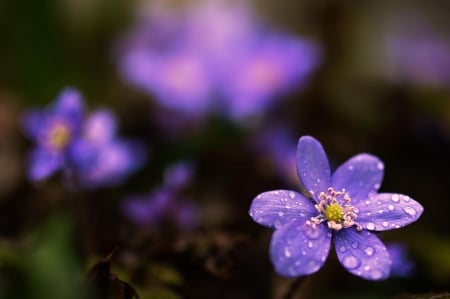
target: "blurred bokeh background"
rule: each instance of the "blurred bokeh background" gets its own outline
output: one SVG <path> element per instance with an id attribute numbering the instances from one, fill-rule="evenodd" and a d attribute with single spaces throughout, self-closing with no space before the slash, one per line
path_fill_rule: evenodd
<path id="1" fill-rule="evenodd" d="M 86 281 L 107 277 L 113 298 L 133 298 L 125 290 L 132 286 L 142 298 L 281 298 L 293 280 L 277 276 L 269 262 L 268 247 L 272 231 L 253 222 L 247 212 L 253 197 L 266 190 L 299 188 L 295 168 L 295 145 L 301 135 L 312 135 L 323 143 L 333 168 L 359 152 L 370 152 L 385 162 L 385 174 L 381 191 L 408 194 L 426 208 L 418 222 L 404 228 L 379 234 L 384 242 L 401 244 L 405 268 L 384 282 L 367 282 L 344 271 L 333 253 L 323 269 L 307 278 L 293 298 L 391 298 L 416 293 L 442 293 L 450 289 L 450 242 L 449 225 L 450 197 L 446 189 L 450 176 L 450 3 L 446 1 L 402 1 L 256 0 L 252 1 L 224 0 L 0 0 L 0 298 L 85 298 Z M 29 154 L 36 144 L 23 127 L 24 113 L 51 106 L 65 87 L 77 88 L 83 96 L 87 114 L 104 108 L 115 116 L 117 136 L 137 142 L 145 155 L 138 168 L 112 184 L 92 187 L 74 186 L 62 172 L 37 182 L 29 179 Z M 110 270 L 97 267 L 100 261 L 110 266 Z"/>

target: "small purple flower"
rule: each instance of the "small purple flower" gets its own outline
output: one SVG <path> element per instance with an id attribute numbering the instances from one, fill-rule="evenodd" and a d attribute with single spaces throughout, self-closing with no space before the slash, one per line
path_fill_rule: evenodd
<path id="1" fill-rule="evenodd" d="M 270 248 L 270 256 L 276 271 L 282 276 L 293 277 L 314 273 L 322 267 L 328 255 L 332 240 L 339 262 L 352 274 L 371 280 L 380 280 L 388 277 L 392 263 L 386 248 L 372 231 L 383 231 L 402 227 L 417 220 L 423 212 L 423 207 L 409 196 L 391 193 L 377 193 L 382 181 L 384 165 L 377 157 L 367 154 L 359 154 L 351 158 L 343 164 L 331 175 L 328 159 L 320 142 L 309 136 L 300 137 L 297 149 L 297 171 L 300 182 L 308 196 L 289 190 L 278 190 L 261 193 L 252 202 L 249 214 L 259 224 L 276 229 L 272 237 Z"/>
<path id="2" fill-rule="evenodd" d="M 61 92 L 55 104 L 44 111 L 32 110 L 26 113 L 23 119 L 25 133 L 34 141 L 35 147 L 32 151 L 29 158 L 28 175 L 31 181 L 36 182 L 46 179 L 58 171 L 62 171 L 69 186 L 97 187 L 116 184 L 124 179 L 131 171 L 135 170 L 144 159 L 145 155 L 140 146 L 135 143 L 118 139 L 115 135 L 116 131 L 116 121 L 113 115 L 104 109 L 92 114 L 86 118 L 84 114 L 83 100 L 81 95 L 76 89 L 68 88 Z"/>
<path id="3" fill-rule="evenodd" d="M 168 222 L 173 223 L 182 229 L 186 230 L 194 228 L 197 224 L 197 217 L 198 211 L 195 205 L 191 202 L 181 197 L 180 190 L 188 185 L 193 175 L 194 170 L 193 165 L 189 162 L 180 162 L 166 168 L 164 175 L 164 180 L 163 184 L 155 189 L 148 196 L 132 196 L 126 199 L 123 204 L 123 214 L 132 222 L 141 226 L 149 227 Z"/>
<path id="4" fill-rule="evenodd" d="M 65 88 L 59 95 L 54 105 L 45 110 L 31 110 L 26 113 L 23 118 L 23 124 L 25 133 L 34 141 L 35 147 L 29 156 L 28 176 L 31 181 L 36 182 L 47 178 L 59 170 L 61 170 L 69 163 L 67 155 L 74 143 L 80 136 L 83 118 L 84 114 L 83 99 L 81 95 L 77 90 L 70 88 Z"/>
<path id="5" fill-rule="evenodd" d="M 145 160 L 145 155 L 143 150 L 140 145 L 134 142 L 122 140 L 116 137 L 116 120 L 113 114 L 106 110 L 98 110 L 90 115 L 85 121 L 82 132 L 82 137 L 74 145 L 71 151 L 71 159 L 76 167 L 76 173 L 78 182 L 85 187 L 93 188 L 103 186 L 110 186 L 121 182 Z"/>

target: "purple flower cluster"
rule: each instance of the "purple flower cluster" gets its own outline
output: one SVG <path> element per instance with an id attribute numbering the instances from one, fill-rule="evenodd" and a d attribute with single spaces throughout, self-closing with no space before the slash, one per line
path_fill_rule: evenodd
<path id="1" fill-rule="evenodd" d="M 162 185 L 154 189 L 149 195 L 139 196 L 130 196 L 124 201 L 123 210 L 125 217 L 137 225 L 150 228 L 166 223 L 175 224 L 179 229 L 188 230 L 194 228 L 197 223 L 197 210 L 194 204 L 186 199 L 182 199 L 180 194 L 182 189 L 188 185 L 193 175 L 193 165 L 188 162 L 181 162 L 167 168 L 164 177 L 164 181 Z"/>
<path id="2" fill-rule="evenodd" d="M 397 229 L 417 220 L 423 212 L 423 207 L 409 196 L 392 193 L 378 193 L 383 175 L 384 165 L 377 157 L 367 154 L 359 154 L 351 158 L 343 164 L 331 175 L 328 159 L 322 145 L 315 139 L 309 136 L 305 136 L 299 139 L 297 150 L 297 173 L 306 195 L 290 190 L 278 190 L 261 193 L 252 202 L 249 213 L 257 223 L 275 229 L 270 246 L 270 256 L 276 271 L 283 276 L 292 277 L 314 273 L 322 267 L 329 253 L 331 242 L 333 242 L 337 256 L 341 264 L 352 274 L 371 280 L 386 279 L 389 275 L 392 262 L 387 249 L 374 232 Z"/>
<path id="3" fill-rule="evenodd" d="M 62 91 L 53 105 L 44 110 L 30 110 L 23 116 L 24 131 L 33 141 L 35 146 L 29 155 L 28 172 L 29 179 L 33 182 L 41 181 L 60 171 L 65 174 L 69 185 L 79 185 L 90 188 L 113 185 L 119 183 L 140 165 L 144 159 L 145 155 L 139 145 L 116 137 L 116 119 L 109 110 L 99 110 L 86 117 L 82 94 L 77 89 L 67 88 Z"/>
<path id="4" fill-rule="evenodd" d="M 308 76 L 316 67 L 320 58 L 319 49 L 315 43 L 266 28 L 257 21 L 248 6 L 241 2 L 232 4 L 222 1 L 206 1 L 192 6 L 183 11 L 168 7 L 158 2 L 148 9 L 155 11 L 146 15 L 136 29 L 121 43 L 120 69 L 124 79 L 129 83 L 142 89 L 155 97 L 155 101 L 161 106 L 190 115 L 202 116 L 214 109 L 234 119 L 240 119 L 246 116 L 261 113 L 274 104 L 285 93 L 304 84 Z"/>

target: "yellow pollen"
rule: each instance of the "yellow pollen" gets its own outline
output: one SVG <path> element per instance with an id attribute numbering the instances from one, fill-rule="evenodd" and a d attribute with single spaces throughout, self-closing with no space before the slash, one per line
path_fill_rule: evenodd
<path id="1" fill-rule="evenodd" d="M 68 128 L 66 126 L 62 125 L 57 125 L 50 131 L 49 141 L 52 147 L 59 149 L 64 147 L 69 143 L 70 139 L 70 132 Z"/>
<path id="2" fill-rule="evenodd" d="M 344 216 L 344 209 L 337 203 L 330 203 L 325 209 L 325 216 L 328 221 L 332 221 L 338 223 L 342 221 Z"/>

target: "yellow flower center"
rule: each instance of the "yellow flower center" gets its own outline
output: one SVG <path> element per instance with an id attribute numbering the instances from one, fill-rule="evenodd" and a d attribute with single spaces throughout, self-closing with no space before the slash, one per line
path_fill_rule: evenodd
<path id="1" fill-rule="evenodd" d="M 325 213 L 324 211 L 325 218 L 329 221 L 333 221 L 337 223 L 341 222 L 343 220 L 344 214 L 344 210 L 339 203 L 330 203 L 325 209 Z"/>
<path id="2" fill-rule="evenodd" d="M 70 131 L 67 126 L 60 124 L 58 124 L 53 127 L 49 135 L 49 142 L 52 147 L 58 149 L 64 148 L 69 142 L 71 136 Z"/>

